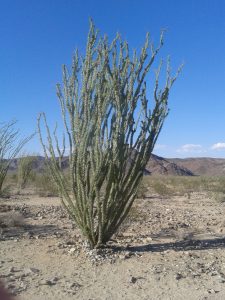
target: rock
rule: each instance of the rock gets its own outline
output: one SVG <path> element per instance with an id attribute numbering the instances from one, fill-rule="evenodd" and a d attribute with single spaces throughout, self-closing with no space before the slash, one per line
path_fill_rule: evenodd
<path id="1" fill-rule="evenodd" d="M 175 275 L 175 279 L 178 280 L 182 279 L 183 278 L 182 274 L 178 273 Z"/>
<path id="2" fill-rule="evenodd" d="M 124 260 L 125 259 L 125 255 L 124 254 L 120 254 L 118 257 L 120 258 L 118 259 Z"/>
<path id="3" fill-rule="evenodd" d="M 69 241 L 66 241 L 66 245 L 75 245 L 75 241 L 71 240 L 67 240 Z"/>
<path id="4" fill-rule="evenodd" d="M 129 283 L 134 283 L 132 284 L 136 283 L 137 279 L 136 277 L 132 276 L 131 277 L 129 281 Z"/>
<path id="5" fill-rule="evenodd" d="M 68 289 L 77 289 L 81 287 L 81 285 L 79 283 L 75 282 L 71 283 L 69 283 L 66 285 Z"/>
<path id="6" fill-rule="evenodd" d="M 26 290 L 27 288 L 27 284 L 23 283 L 25 282 L 20 282 L 20 287 L 22 290 Z"/>
<path id="7" fill-rule="evenodd" d="M 61 242 L 60 241 L 57 245 L 57 247 L 61 249 L 67 248 L 69 247 L 65 244 Z"/>
<path id="8" fill-rule="evenodd" d="M 220 291 L 212 289 L 208 289 L 207 292 L 210 294 L 220 293 L 218 292 Z"/>
<path id="9" fill-rule="evenodd" d="M 59 279 L 58 277 L 54 277 L 51 279 L 47 280 L 42 284 L 47 285 L 51 286 L 56 284 Z"/>
<path id="10" fill-rule="evenodd" d="M 195 272 L 192 272 L 191 274 L 193 278 L 201 276 L 201 275 Z"/>
<path id="11" fill-rule="evenodd" d="M 219 282 L 221 283 L 225 283 L 225 277 L 220 275 L 219 278 Z"/>
<path id="12" fill-rule="evenodd" d="M 25 269 L 23 275 L 26 276 L 30 275 L 31 274 L 37 274 L 41 271 L 40 270 L 32 267 L 30 268 Z"/>
<path id="13" fill-rule="evenodd" d="M 209 274 L 212 276 L 214 276 L 218 275 L 218 272 L 217 271 L 213 271 Z"/>
<path id="14" fill-rule="evenodd" d="M 72 248 L 67 252 L 70 254 L 72 254 L 76 252 L 76 248 Z"/>
<path id="15" fill-rule="evenodd" d="M 152 242 L 153 239 L 150 237 L 145 238 L 143 241 L 145 244 L 151 243 L 149 242 Z"/>
<path id="16" fill-rule="evenodd" d="M 21 270 L 14 268 L 16 267 L 11 267 L 9 270 L 10 273 L 19 272 Z"/>
<path id="17" fill-rule="evenodd" d="M 10 272 L 11 273 L 1 274 L 0 273 L 0 278 L 6 278 L 11 276 L 14 275 Z"/>
<path id="18" fill-rule="evenodd" d="M 24 239 L 25 238 L 31 239 L 32 238 L 32 234 L 29 232 L 25 232 L 23 235 Z"/>
<path id="19" fill-rule="evenodd" d="M 128 251 L 125 252 L 125 257 L 126 259 L 132 256 L 132 252 Z"/>
<path id="20" fill-rule="evenodd" d="M 128 251 L 127 251 L 124 253 L 119 255 L 119 258 L 122 259 L 126 259 L 130 258 L 133 254 L 132 252 Z"/>

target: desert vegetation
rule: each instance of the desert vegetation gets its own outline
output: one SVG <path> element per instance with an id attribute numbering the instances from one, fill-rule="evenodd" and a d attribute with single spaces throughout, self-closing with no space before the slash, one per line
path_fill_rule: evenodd
<path id="1" fill-rule="evenodd" d="M 69 147 L 70 181 L 68 182 L 60 166 L 60 159 L 65 148 L 65 137 L 61 152 L 56 132 L 51 135 L 44 113 L 38 119 L 38 130 L 41 142 L 53 177 L 59 189 L 63 204 L 80 229 L 92 248 L 101 246 L 107 242 L 117 230 L 126 217 L 135 199 L 138 187 L 142 179 L 144 169 L 149 159 L 168 112 L 168 102 L 169 92 L 178 74 L 173 77 L 170 73 L 170 66 L 168 61 L 165 84 L 164 88 L 159 88 L 159 77 L 162 64 L 161 62 L 155 76 L 155 85 L 153 93 L 154 103 L 149 102 L 147 93 L 146 76 L 163 44 L 163 34 L 161 35 L 159 45 L 156 49 L 150 41 L 148 35 L 138 58 L 137 52 L 130 53 L 128 43 L 122 40 L 118 34 L 111 44 L 106 37 L 102 38 L 98 36 L 98 32 L 91 20 L 85 57 L 81 58 L 77 51 L 74 57 L 71 73 L 63 65 L 63 87 L 57 84 L 57 94 L 61 108 L 62 116 L 67 136 Z M 43 120 L 48 136 L 48 145 L 43 139 L 41 127 L 41 120 Z"/>
<path id="2" fill-rule="evenodd" d="M 58 196 L 59 194 L 58 188 L 47 166 L 45 166 L 45 168 L 40 173 L 36 173 L 35 175 L 34 182 L 33 180 L 34 187 L 38 195 L 44 197 L 54 196 Z"/>
<path id="3" fill-rule="evenodd" d="M 225 176 L 194 176 L 160 175 L 145 175 L 143 179 L 138 187 L 136 197 L 139 199 L 146 199 L 149 197 L 160 197 L 166 199 L 170 199 L 174 197 L 185 197 L 189 199 L 197 193 L 205 195 L 213 200 L 221 202 L 225 201 Z M 33 168 L 29 178 L 24 188 L 25 192 L 30 189 L 41 197 L 58 197 L 59 195 L 58 187 L 52 177 L 47 166 L 46 166 L 41 170 L 36 170 Z M 19 170 L 18 169 L 8 173 L 5 179 L 5 186 L 7 186 L 8 194 L 13 196 L 18 190 L 18 176 Z M 64 172 L 64 176 L 69 180 L 69 171 L 67 168 Z"/>
<path id="4" fill-rule="evenodd" d="M 190 199 L 191 194 L 198 193 L 204 193 L 216 200 L 223 201 L 223 197 L 225 196 L 225 192 L 224 187 L 225 177 L 223 176 L 172 176 L 169 175 L 165 176 L 145 176 L 140 187 L 139 192 L 140 197 L 144 197 L 148 194 L 149 195 L 153 194 L 164 197 L 169 198 L 175 196 L 186 196 Z"/>
<path id="5" fill-rule="evenodd" d="M 23 139 L 19 139 L 19 130 L 15 127 L 16 123 L 16 121 L 10 121 L 10 122 L 3 124 L 0 128 L 0 195 L 4 195 L 8 188 L 3 186 L 8 170 L 12 161 L 19 153 L 23 147 L 33 136 L 33 135 Z"/>
<path id="6" fill-rule="evenodd" d="M 17 175 L 18 187 L 20 190 L 24 189 L 30 177 L 32 177 L 32 173 L 34 166 L 35 160 L 35 156 L 34 156 L 23 154 L 18 160 L 18 168 Z"/>

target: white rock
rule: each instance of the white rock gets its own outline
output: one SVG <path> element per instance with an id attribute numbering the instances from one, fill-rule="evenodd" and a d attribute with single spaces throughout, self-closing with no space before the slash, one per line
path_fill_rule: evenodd
<path id="1" fill-rule="evenodd" d="M 72 254 L 76 252 L 76 248 L 72 248 L 67 252 L 70 254 Z"/>

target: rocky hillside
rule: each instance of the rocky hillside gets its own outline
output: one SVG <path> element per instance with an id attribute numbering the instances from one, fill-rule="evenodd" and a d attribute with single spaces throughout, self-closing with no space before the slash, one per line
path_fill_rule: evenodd
<path id="1" fill-rule="evenodd" d="M 161 157 L 160 157 L 153 154 L 152 155 L 146 167 L 145 174 L 146 175 L 171 175 L 188 176 L 192 176 L 195 174 L 189 170 L 185 167 L 180 166 L 177 164 Z M 37 156 L 35 161 L 34 162 L 34 168 L 37 172 L 41 172 L 44 169 L 45 165 L 45 158 L 41 156 Z M 18 160 L 14 159 L 10 167 L 10 171 L 16 171 L 18 166 Z M 68 158 L 65 158 L 63 162 L 63 167 L 66 168 L 68 167 Z"/>
<path id="2" fill-rule="evenodd" d="M 169 161 L 176 164 L 177 165 L 182 168 L 186 168 L 188 169 L 196 175 L 215 176 L 224 176 L 225 174 L 225 159 L 217 158 L 187 158 L 183 159 L 176 158 L 172 159 L 166 159 Z"/>
<path id="3" fill-rule="evenodd" d="M 183 166 L 180 166 L 174 162 L 172 162 L 164 158 L 152 154 L 150 159 L 146 167 L 146 171 L 150 174 L 155 175 L 172 175 L 187 176 L 191 176 L 195 175 L 194 173 L 187 168 Z"/>

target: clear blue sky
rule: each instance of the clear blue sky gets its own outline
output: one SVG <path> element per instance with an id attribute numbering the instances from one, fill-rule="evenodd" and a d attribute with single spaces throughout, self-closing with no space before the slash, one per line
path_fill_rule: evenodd
<path id="1" fill-rule="evenodd" d="M 61 81 L 61 64 L 70 65 L 72 54 L 76 47 L 84 52 L 89 24 L 87 18 L 92 17 L 96 26 L 102 33 L 106 33 L 112 39 L 118 30 L 129 43 L 130 48 L 138 48 L 143 44 L 146 32 L 149 31 L 154 41 L 157 43 L 161 28 L 166 28 L 165 45 L 161 53 L 163 57 L 171 54 L 171 62 L 174 72 L 181 62 L 185 63 L 183 71 L 174 86 L 169 99 L 170 113 L 165 123 L 154 152 L 165 157 L 179 157 L 202 156 L 225 157 L 225 0 L 115 0 L 0 0 L 0 121 L 7 121 L 16 118 L 23 135 L 27 135 L 35 130 L 36 124 L 36 118 L 39 112 L 45 111 L 51 125 L 59 118 L 59 109 L 55 91 L 55 84 Z M 27 146 L 27 151 L 41 153 L 41 148 L 36 137 Z"/>

